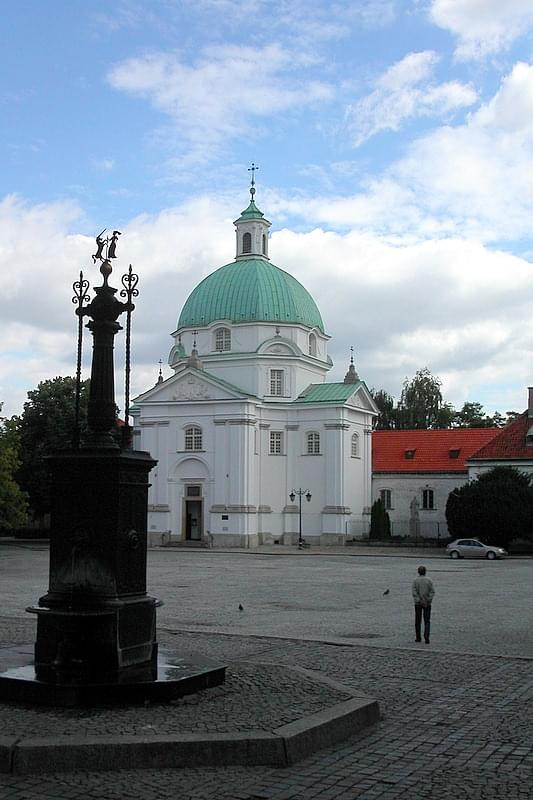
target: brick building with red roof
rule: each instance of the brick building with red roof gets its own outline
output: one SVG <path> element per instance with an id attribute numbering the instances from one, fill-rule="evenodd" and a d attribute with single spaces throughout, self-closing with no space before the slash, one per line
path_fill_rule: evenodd
<path id="1" fill-rule="evenodd" d="M 372 489 L 373 501 L 381 497 L 389 513 L 393 535 L 443 538 L 448 535 L 445 514 L 446 502 L 450 492 L 467 481 L 469 477 L 468 463 L 474 455 L 490 445 L 494 438 L 506 431 L 498 428 L 455 428 L 457 429 L 373 431 L 372 436 L 372 462 L 373 472 Z"/>

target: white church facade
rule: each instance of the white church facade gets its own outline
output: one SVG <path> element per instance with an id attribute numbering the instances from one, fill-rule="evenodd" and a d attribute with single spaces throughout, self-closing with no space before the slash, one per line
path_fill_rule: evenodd
<path id="1" fill-rule="evenodd" d="M 242 547 L 273 543 L 293 544 L 298 541 L 300 521 L 304 540 L 310 544 L 338 544 L 366 530 L 371 503 L 371 430 L 377 410 L 365 383 L 359 379 L 352 362 L 343 383 L 325 382 L 332 363 L 327 351 L 328 339 L 316 302 L 296 279 L 270 262 L 268 231 L 270 224 L 255 204 L 253 180 L 250 202 L 236 223 L 236 259 L 213 272 L 192 291 L 181 312 L 168 361 L 174 374 L 136 398 L 133 408 L 135 448 L 149 451 L 158 462 L 151 476 L 148 531 L 152 543 L 182 540 L 204 541 L 217 546 Z"/>

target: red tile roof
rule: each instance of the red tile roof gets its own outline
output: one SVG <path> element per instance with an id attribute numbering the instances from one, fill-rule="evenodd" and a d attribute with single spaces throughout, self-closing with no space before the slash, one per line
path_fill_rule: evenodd
<path id="1" fill-rule="evenodd" d="M 526 435 L 533 422 L 527 411 L 522 414 L 513 422 L 501 430 L 491 441 L 487 443 L 471 456 L 472 459 L 491 459 L 489 460 L 524 459 L 533 460 L 533 447 L 526 444 Z"/>
<path id="2" fill-rule="evenodd" d="M 408 430 L 376 431 L 372 432 L 372 450 L 373 472 L 413 473 L 422 472 L 467 473 L 465 461 L 502 431 L 498 428 L 458 428 L 456 429 L 428 430 Z"/>

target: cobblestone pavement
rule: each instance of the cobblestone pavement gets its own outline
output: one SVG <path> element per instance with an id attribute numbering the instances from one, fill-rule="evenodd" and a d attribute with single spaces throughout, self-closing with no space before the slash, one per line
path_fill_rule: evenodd
<path id="1" fill-rule="evenodd" d="M 383 717 L 379 724 L 330 749 L 323 750 L 290 768 L 245 767 L 69 773 L 32 776 L 0 775 L 0 800 L 205 800 L 419 800 L 525 800 L 533 797 L 533 661 L 531 657 L 531 563 L 457 564 L 437 559 L 429 565 L 433 576 L 438 572 L 435 635 L 429 647 L 411 642 L 411 609 L 401 595 L 413 573 L 413 559 L 368 557 L 362 565 L 354 558 L 303 556 L 258 563 L 256 557 L 197 555 L 180 556 L 152 553 L 151 586 L 164 586 L 165 612 L 160 616 L 159 638 L 163 646 L 185 652 L 196 651 L 229 665 L 228 675 L 247 682 L 251 695 L 261 698 L 262 714 L 277 713 L 276 684 L 292 681 L 284 664 L 307 668 L 378 699 Z M 2 645 L 33 641 L 34 624 L 22 610 L 46 589 L 46 553 L 34 553 L 21 565 L 11 549 L 7 561 L 0 559 L 3 607 L 0 628 Z M 352 631 L 370 635 L 371 627 L 356 627 L 369 618 L 381 636 L 368 641 L 348 637 L 349 616 L 341 616 L 345 639 L 332 643 L 319 640 L 322 626 L 346 596 L 349 600 Z M 238 725 L 239 707 L 230 701 L 221 703 L 213 724 Z M 16 723 L 22 726 L 23 709 L 0 709 L 3 732 Z M 150 725 L 150 708 L 128 713 L 131 725 Z M 262 688 L 250 665 L 274 665 Z M 177 561 L 195 566 L 187 572 L 182 565 L 174 594 L 169 593 Z M 176 705 L 176 712 L 194 715 L 194 700 Z M 197 630 L 180 630 L 180 621 L 193 619 L 196 607 Z M 232 611 L 247 590 L 244 614 Z M 272 637 L 275 615 L 285 639 Z M 200 625 L 204 621 L 222 630 L 206 634 Z M 224 693 L 212 689 L 213 710 Z M 32 730 L 37 733 L 39 713 L 33 710 Z M 79 712 L 70 711 L 69 725 L 76 725 Z M 174 725 L 173 712 L 166 710 L 166 725 Z M 391 588 L 390 597 L 381 599 L 383 587 Z M 54 724 L 63 725 L 64 711 Z"/>
<path id="2" fill-rule="evenodd" d="M 186 733 L 205 734 L 259 731 L 274 732 L 277 728 L 324 710 L 353 696 L 352 692 L 342 691 L 308 675 L 304 681 L 300 672 L 278 663 L 259 664 L 257 655 L 253 662 L 233 661 L 228 666 L 225 684 L 171 701 L 122 706 L 105 706 L 77 709 L 24 706 L 0 702 L 1 735 L 6 737 L 105 736 L 138 736 L 145 737 Z M 220 636 L 208 644 L 207 637 L 185 633 L 179 637 L 159 636 L 160 646 L 167 643 L 167 653 L 178 652 L 182 655 L 198 652 L 205 656 L 207 650 L 220 663 L 226 663 L 235 656 L 229 656 L 227 644 Z M 5 620 L 0 620 L 0 631 L 5 630 Z M 241 642 L 237 641 L 236 648 L 239 652 Z M 33 633 L 28 629 L 26 639 Z"/>
<path id="3" fill-rule="evenodd" d="M 353 645 L 337 646 L 313 642 L 205 634 L 175 633 L 161 636 L 167 646 L 178 641 L 181 651 L 195 649 L 218 659 L 228 659 L 236 675 L 253 675 L 249 667 L 255 662 L 277 664 L 275 680 L 283 680 L 283 665 L 294 665 L 314 670 L 379 699 L 384 719 L 376 726 L 335 747 L 320 752 L 289 769 L 252 768 L 149 770 L 26 776 L 0 775 L 1 800 L 37 800 L 126 798 L 193 800 L 311 800 L 398 799 L 511 800 L 532 797 L 533 773 L 532 723 L 533 661 L 508 657 L 438 654 L 424 647 L 410 651 Z M 275 689 L 271 684 L 263 703 L 275 705 Z M 148 720 L 150 709 L 141 709 L 142 719 Z M 65 712 L 73 720 L 81 712 L 69 711 Z M 230 704 L 223 712 L 230 718 L 233 712 Z"/>

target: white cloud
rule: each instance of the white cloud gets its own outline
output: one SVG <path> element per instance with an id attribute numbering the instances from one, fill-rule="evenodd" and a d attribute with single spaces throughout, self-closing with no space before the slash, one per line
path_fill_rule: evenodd
<path id="1" fill-rule="evenodd" d="M 455 81 L 440 83 L 432 82 L 433 70 L 439 59 L 434 50 L 409 54 L 393 65 L 376 80 L 376 88 L 369 94 L 348 107 L 346 113 L 346 122 L 355 146 L 359 146 L 378 132 L 385 130 L 398 131 L 403 123 L 410 118 L 423 117 L 447 117 L 458 109 L 470 106 L 476 101 L 477 95 L 472 86 Z"/>
<path id="2" fill-rule="evenodd" d="M 457 239 L 447 239 L 399 245 L 388 243 L 379 237 L 355 232 L 343 235 L 317 229 L 304 235 L 284 230 L 273 235 L 270 252 L 274 262 L 288 268 L 317 298 L 328 332 L 333 336 L 330 351 L 336 364 L 332 379 L 342 379 L 347 366 L 350 344 L 355 345 L 357 369 L 368 384 L 384 388 L 398 396 L 403 379 L 426 365 L 443 379 L 446 398 L 459 406 L 468 398 L 484 402 L 482 385 L 491 385 L 497 376 L 515 387 L 514 404 L 518 410 L 523 406 L 523 388 L 530 379 L 529 369 L 531 341 L 533 334 L 533 269 L 528 262 L 503 252 L 488 250 L 478 243 Z"/>
<path id="3" fill-rule="evenodd" d="M 93 159 L 93 165 L 97 170 L 104 171 L 110 171 L 114 169 L 115 163 L 113 159 L 109 158 L 101 158 L 97 159 Z"/>
<path id="4" fill-rule="evenodd" d="M 496 95 L 471 116 L 464 125 L 440 128 L 414 142 L 405 157 L 390 172 L 404 186 L 409 186 L 414 193 L 420 206 L 437 219 L 451 232 L 459 232 L 486 240 L 519 239 L 531 235 L 531 205 L 533 198 L 533 66 L 519 63 L 503 81 Z"/>
<path id="5" fill-rule="evenodd" d="M 231 45 L 226 45 L 204 50 L 193 65 L 187 64 L 176 55 L 157 53 L 141 58 L 132 58 L 118 64 L 111 70 L 108 77 L 111 85 L 117 89 L 148 99 L 156 109 L 171 118 L 174 126 L 174 135 L 183 139 L 199 158 L 212 148 L 216 148 L 226 139 L 242 135 L 251 129 L 255 121 L 272 117 L 281 113 L 327 101 L 333 96 L 333 87 L 321 81 L 306 79 L 299 75 L 297 81 L 289 77 L 308 59 L 304 55 L 298 56 L 276 45 L 259 48 Z"/>
<path id="6" fill-rule="evenodd" d="M 357 369 L 369 385 L 380 386 L 397 395 L 403 380 L 425 364 L 443 379 L 446 398 L 459 405 L 466 399 L 485 401 L 482 388 L 492 384 L 496 375 L 510 384 L 504 405 L 522 408 L 523 387 L 531 381 L 529 371 L 533 331 L 533 267 L 524 260 L 460 238 L 437 238 L 425 241 L 387 239 L 378 233 L 361 233 L 353 228 L 344 234 L 317 228 L 304 234 L 287 229 L 274 231 L 270 248 L 271 261 L 295 275 L 318 301 L 328 333 L 333 337 L 329 348 L 336 365 L 330 379 L 342 379 L 348 364 L 350 344 L 355 346 Z M 0 367 L 0 400 L 5 400 L 4 414 L 20 412 L 26 393 L 42 379 L 75 373 L 76 322 L 71 287 L 81 268 L 91 284 L 90 293 L 102 280 L 89 255 L 94 251 L 94 238 L 69 232 L 79 226 L 79 209 L 68 204 L 34 207 L 10 197 L 0 204 L 0 268 L 10 283 L 0 302 L 3 323 L 3 358 Z M 240 200 L 200 197 L 156 215 L 137 216 L 124 226 L 110 284 L 120 287 L 120 277 L 130 262 L 140 279 L 133 322 L 132 397 L 157 380 L 159 358 L 165 363 L 172 342 L 170 336 L 186 298 L 203 277 L 234 258 L 234 234 L 232 222 L 241 206 Z M 123 333 L 116 339 L 116 401 L 122 406 Z M 91 338 L 86 332 L 84 374 L 88 374 Z M 279 216 L 266 197 L 263 206 L 275 223 Z"/>
<path id="7" fill-rule="evenodd" d="M 95 251 L 94 237 L 69 232 L 81 227 L 81 211 L 75 204 L 65 203 L 32 206 L 18 197 L 8 196 L 0 204 L 0 270 L 3 276 L 3 291 L 0 296 L 0 317 L 2 321 L 2 357 L 0 361 L 0 402 L 4 401 L 3 414 L 8 416 L 21 411 L 28 390 L 34 389 L 38 382 L 55 376 L 75 375 L 77 322 L 72 285 L 79 277 L 80 268 L 90 284 L 89 295 L 94 297 L 94 287 L 101 284 L 101 275 L 90 257 Z M 220 216 L 225 204 L 206 197 L 163 212 L 156 216 L 142 215 L 124 226 L 110 283 L 120 288 L 120 278 L 130 262 L 139 277 L 139 297 L 133 321 L 133 357 L 136 367 L 132 379 L 132 393 L 146 389 L 146 375 L 156 380 L 159 357 L 165 362 L 171 343 L 169 334 L 174 328 L 181 308 L 189 292 L 215 266 L 234 257 L 233 205 L 225 219 Z M 121 372 L 124 342 L 120 333 L 116 341 L 116 382 L 117 402 L 122 406 L 123 376 Z M 88 375 L 91 346 L 89 333 L 84 329 L 84 376 Z"/>
<path id="8" fill-rule="evenodd" d="M 437 25 L 455 35 L 458 40 L 456 55 L 461 60 L 477 59 L 508 48 L 515 39 L 530 32 L 533 28 L 533 0 L 457 0 L 432 0 L 429 11 L 431 20 Z"/>
<path id="9" fill-rule="evenodd" d="M 358 192 L 341 196 L 297 198 L 280 202 L 279 209 L 301 216 L 311 224 L 324 224 L 335 228 L 365 230 L 389 238 L 400 237 L 404 241 L 449 236 L 476 239 L 487 242 L 523 241 L 526 250 L 531 236 L 531 211 L 533 197 L 533 65 L 518 63 L 504 79 L 493 97 L 469 114 L 464 124 L 440 126 L 412 141 L 402 157 L 376 176 L 357 176 Z"/>

